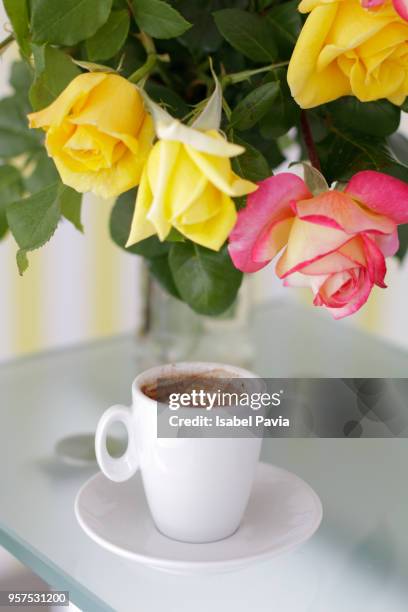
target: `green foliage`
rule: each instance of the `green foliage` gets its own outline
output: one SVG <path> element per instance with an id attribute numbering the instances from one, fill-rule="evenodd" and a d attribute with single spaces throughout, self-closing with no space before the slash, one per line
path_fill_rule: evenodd
<path id="1" fill-rule="evenodd" d="M 16 201 L 6 206 L 6 214 L 9 227 L 19 247 L 19 251 L 17 255 L 17 263 L 21 275 L 25 271 L 28 265 L 26 253 L 39 248 L 49 241 L 56 229 L 61 215 L 60 204 L 60 198 L 65 189 L 58 182 L 33 195 L 21 200 Z"/>
<path id="2" fill-rule="evenodd" d="M 263 180 L 272 174 L 269 163 L 261 152 L 249 143 L 235 136 L 234 141 L 235 142 L 245 147 L 245 152 L 233 159 L 232 163 L 234 171 L 241 176 L 249 180 L 256 182 Z"/>
<path id="3" fill-rule="evenodd" d="M 58 179 L 58 174 L 54 163 L 51 158 L 49 158 L 44 148 L 40 148 L 28 157 L 26 171 L 27 175 L 24 180 L 26 190 L 30 193 L 35 193 L 43 189 L 50 184 L 55 183 Z"/>
<path id="4" fill-rule="evenodd" d="M 176 286 L 170 266 L 168 254 L 148 259 L 148 270 L 155 279 L 169 294 L 178 299 L 182 298 Z"/>
<path id="5" fill-rule="evenodd" d="M 10 80 L 13 92 L 0 102 L 0 237 L 10 228 L 20 248 L 16 257 L 21 272 L 28 266 L 27 253 L 49 240 L 62 216 L 82 232 L 81 211 L 82 196 L 60 183 L 56 167 L 44 149 L 44 133 L 40 130 L 28 130 L 26 114 L 50 104 L 76 76 L 85 70 L 111 70 L 127 78 L 149 60 L 151 69 L 144 85 L 150 97 L 163 105 L 176 118 L 189 122 L 198 105 L 211 94 L 213 87 L 210 59 L 222 83 L 225 102 L 222 129 L 231 140 L 244 146 L 245 152 L 231 160 L 233 171 L 254 183 L 265 179 L 284 161 L 286 148 L 291 144 L 299 145 L 300 159 L 309 159 L 300 124 L 300 110 L 292 98 L 287 82 L 287 65 L 302 26 L 303 18 L 297 10 L 298 0 L 3 0 L 24 61 L 13 64 Z M 385 100 L 363 103 L 350 96 L 306 112 L 321 163 L 322 171 L 327 182 L 344 181 L 361 169 L 373 169 L 388 173 L 408 182 L 408 140 L 397 132 L 401 111 L 408 112 L 408 102 L 398 107 Z M 233 267 L 226 246 L 218 253 L 194 245 L 174 229 L 163 243 L 155 235 L 126 249 L 136 198 L 135 189 L 120 196 L 112 208 L 110 223 L 111 237 L 120 248 L 145 258 L 151 273 L 168 292 L 189 304 L 196 312 L 215 316 L 226 310 L 235 299 L 243 275 Z M 307 166 L 307 180 L 315 193 L 325 187 L 324 179 Z M 408 231 L 404 225 L 400 230 L 401 257 L 408 248 Z M 237 208 L 246 205 L 244 197 L 235 199 Z"/>
<path id="6" fill-rule="evenodd" d="M 3 4 L 12 26 L 17 41 L 22 54 L 27 57 L 30 55 L 29 32 L 29 14 L 27 0 L 3 0 Z"/>
<path id="7" fill-rule="evenodd" d="M 240 131 L 249 129 L 255 125 L 271 108 L 272 103 L 278 95 L 279 87 L 278 83 L 274 82 L 268 82 L 251 91 L 246 97 L 237 104 L 232 113 L 230 122 L 230 126 Z"/>
<path id="8" fill-rule="evenodd" d="M 73 45 L 90 37 L 107 21 L 112 7 L 112 0 L 31 0 L 31 23 L 32 39 L 34 43 L 41 44 L 47 43 L 59 45 Z"/>
<path id="9" fill-rule="evenodd" d="M 226 9 L 215 12 L 214 17 L 217 26 L 220 32 L 233 48 L 252 60 L 256 62 L 271 62 L 275 60 L 277 56 L 277 48 L 271 33 L 270 28 L 266 20 L 259 15 L 238 9 Z"/>
<path id="10" fill-rule="evenodd" d="M 278 48 L 279 54 L 282 59 L 290 58 L 292 52 L 300 32 L 302 23 L 300 14 L 297 10 L 298 0 L 292 0 L 273 7 L 267 14 L 267 18 L 271 30 L 270 34 L 274 39 Z"/>
<path id="11" fill-rule="evenodd" d="M 407 137 L 399 133 L 395 133 L 388 138 L 388 144 L 392 152 L 399 161 L 404 164 L 408 166 L 408 141 Z"/>
<path id="12" fill-rule="evenodd" d="M 406 225 L 400 225 L 398 228 L 398 232 L 400 244 L 399 249 L 396 255 L 401 261 L 405 256 L 408 249 L 408 224 L 404 224 Z"/>
<path id="13" fill-rule="evenodd" d="M 161 0 L 132 0 L 132 5 L 135 19 L 141 31 L 143 31 L 156 38 L 161 39 L 167 39 L 177 37 L 181 35 L 189 29 L 191 25 L 181 14 L 168 4 Z"/>
<path id="14" fill-rule="evenodd" d="M 181 119 L 189 113 L 189 107 L 181 97 L 174 91 L 165 86 L 152 81 L 147 83 L 146 90 L 149 96 L 155 101 L 165 106 L 168 112 L 173 116 Z"/>
<path id="15" fill-rule="evenodd" d="M 182 0 L 177 3 L 177 7 L 185 18 L 193 25 L 185 34 L 180 37 L 180 42 L 188 48 L 195 57 L 200 57 L 206 54 L 216 52 L 220 47 L 223 40 L 215 24 L 211 13 L 215 10 L 215 5 L 223 4 L 218 0 L 202 0 L 199 2 L 193 2 L 190 0 Z"/>
<path id="16" fill-rule="evenodd" d="M 322 171 L 329 184 L 334 181 L 339 180 L 341 181 L 348 180 L 356 171 L 370 169 L 381 171 L 393 161 L 392 156 L 385 142 L 381 139 L 354 133 L 349 130 L 339 128 L 332 126 L 328 135 L 318 146 L 318 150 L 322 167 Z"/>
<path id="17" fill-rule="evenodd" d="M 8 226 L 6 214 L 6 209 L 7 205 L 14 201 L 22 195 L 24 186 L 23 185 L 23 181 L 20 172 L 15 167 L 8 165 L 2 165 L 0 168 L 0 238 L 3 238 L 8 229 Z"/>
<path id="18" fill-rule="evenodd" d="M 135 245 L 126 248 L 125 246 L 129 236 L 134 210 L 137 190 L 133 189 L 118 197 L 112 209 L 110 219 L 110 234 L 113 241 L 123 249 L 130 253 L 143 256 L 147 258 L 156 257 L 167 254 L 169 248 L 166 243 L 161 243 L 156 236 L 146 239 Z"/>
<path id="19" fill-rule="evenodd" d="M 234 302 L 242 280 L 242 273 L 233 266 L 226 245 L 218 253 L 189 242 L 172 244 L 170 251 L 169 261 L 175 284 L 182 299 L 195 311 L 200 314 L 215 316 L 224 313 Z"/>
<path id="20" fill-rule="evenodd" d="M 290 128 L 294 126 L 299 118 L 299 109 L 292 99 L 286 79 L 286 71 L 283 69 L 274 69 L 266 76 L 265 81 L 273 84 L 278 87 L 277 92 L 268 111 L 262 118 L 260 122 L 260 131 L 263 137 L 268 140 L 279 138 L 288 132 Z"/>
<path id="21" fill-rule="evenodd" d="M 386 100 L 381 100 L 373 102 L 362 103 L 357 98 L 349 96 L 338 100 L 328 105 L 328 109 L 333 119 L 338 125 L 346 128 L 369 136 L 380 137 L 385 137 L 395 132 L 398 128 L 400 120 L 400 109 Z"/>
<path id="22" fill-rule="evenodd" d="M 47 46 L 38 47 L 34 46 L 33 48 L 36 72 L 36 78 L 30 90 L 30 101 L 34 110 L 38 110 L 47 106 L 62 92 L 72 79 L 81 73 L 81 72 L 68 55 L 55 47 Z"/>
<path id="23" fill-rule="evenodd" d="M 129 12 L 125 9 L 112 12 L 108 20 L 93 36 L 86 41 L 86 46 L 88 58 L 92 61 L 109 59 L 116 55 L 121 50 L 124 45 L 128 35 L 130 24 Z"/>
<path id="24" fill-rule="evenodd" d="M 67 186 L 63 186 L 60 190 L 59 200 L 61 213 L 63 217 L 72 223 L 72 224 L 78 231 L 83 232 L 83 226 L 81 220 L 82 198 L 82 194 Z"/>
<path id="25" fill-rule="evenodd" d="M 301 162 L 301 164 L 303 167 L 304 176 L 304 180 L 309 189 L 310 192 L 315 196 L 327 191 L 329 187 L 323 175 L 314 167 L 307 163 Z"/>
<path id="26" fill-rule="evenodd" d="M 28 132 L 27 127 L 27 120 L 24 112 L 20 106 L 16 104 L 16 99 L 12 97 L 0 99 L 0 157 L 5 159 L 12 158 L 26 152 L 36 149 L 41 145 L 37 134 Z"/>

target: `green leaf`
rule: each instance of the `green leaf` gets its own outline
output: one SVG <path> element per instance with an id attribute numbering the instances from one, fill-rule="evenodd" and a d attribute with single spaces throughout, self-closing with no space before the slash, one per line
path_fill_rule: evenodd
<path id="1" fill-rule="evenodd" d="M 8 205 L 7 210 L 7 217 L 10 228 L 16 241 L 21 248 L 27 250 L 33 250 L 41 247 L 51 238 L 57 226 L 60 216 L 59 193 L 60 185 L 56 183 L 41 191 L 20 201 L 16 201 Z"/>
<path id="2" fill-rule="evenodd" d="M 169 294 L 178 299 L 180 299 L 180 295 L 175 284 L 172 272 L 170 268 L 168 254 L 150 259 L 148 263 L 148 269 L 152 275 L 156 280 Z"/>
<path id="3" fill-rule="evenodd" d="M 404 112 L 408 112 L 408 96 L 404 101 L 400 107 L 400 109 Z"/>
<path id="4" fill-rule="evenodd" d="M 292 1 L 277 5 L 268 12 L 267 17 L 271 30 L 271 34 L 278 48 L 280 58 L 285 59 L 290 57 L 299 35 L 302 25 L 301 16 L 297 10 L 298 0 L 292 0 Z"/>
<path id="5" fill-rule="evenodd" d="M 26 253 L 39 248 L 49 241 L 56 229 L 60 218 L 60 184 L 56 183 L 25 199 L 9 204 L 6 209 L 6 214 L 9 227 L 20 249 L 17 255 L 17 262 L 19 269 L 21 275 L 24 272 L 28 265 Z"/>
<path id="6" fill-rule="evenodd" d="M 189 113 L 189 107 L 179 95 L 173 90 L 151 80 L 149 80 L 146 84 L 145 88 L 149 96 L 156 102 L 162 104 L 167 107 L 168 112 L 173 116 L 181 119 Z"/>
<path id="7" fill-rule="evenodd" d="M 60 202 L 61 213 L 67 220 L 71 222 L 78 231 L 83 232 L 83 226 L 81 220 L 82 194 L 65 185 L 61 187 L 59 196 Z"/>
<path id="8" fill-rule="evenodd" d="M 82 60 L 72 59 L 73 63 L 77 66 L 89 72 L 103 72 L 115 74 L 118 72 L 115 68 L 98 63 Z"/>
<path id="9" fill-rule="evenodd" d="M 396 133 L 391 135 L 388 139 L 388 143 L 393 153 L 399 161 L 404 164 L 408 165 L 408 138 L 404 134 Z"/>
<path id="10" fill-rule="evenodd" d="M 405 256 L 408 249 L 408 224 L 403 224 L 405 225 L 399 225 L 398 228 L 398 233 L 400 244 L 398 252 L 396 253 L 396 257 L 401 260 L 403 260 Z"/>
<path id="11" fill-rule="evenodd" d="M 113 11 L 108 20 L 93 36 L 86 41 L 86 46 L 88 58 L 92 61 L 99 60 L 106 60 L 111 58 L 117 54 L 123 46 L 127 38 L 129 30 L 130 22 L 129 12 L 126 10 Z"/>
<path id="12" fill-rule="evenodd" d="M 242 280 L 242 273 L 233 266 L 226 244 L 218 253 L 189 242 L 185 243 L 174 243 L 170 250 L 169 261 L 174 280 L 181 297 L 193 310 L 201 314 L 213 316 L 221 314 L 231 306 L 235 299 Z"/>
<path id="13" fill-rule="evenodd" d="M 239 102 L 237 106 L 233 109 L 230 122 L 230 126 L 239 130 L 245 130 L 254 126 L 270 109 L 272 103 L 278 94 L 279 90 L 279 84 L 275 82 L 270 82 L 264 84 L 250 92 L 245 98 Z"/>
<path id="14" fill-rule="evenodd" d="M 351 133 L 350 131 L 332 126 L 329 135 L 321 142 L 317 146 L 318 152 L 322 167 L 322 172 L 329 184 L 336 180 L 342 181 L 347 180 L 356 172 L 360 170 L 371 169 L 379 171 L 394 161 L 390 153 L 384 140 L 359 134 Z"/>
<path id="15" fill-rule="evenodd" d="M 23 192 L 23 182 L 19 171 L 14 166 L 6 165 L 2 165 L 0 168 L 0 238 L 2 238 L 6 233 L 8 229 L 8 225 L 6 215 L 6 209 L 7 205 L 19 198 Z"/>
<path id="16" fill-rule="evenodd" d="M 275 60 L 277 55 L 277 49 L 271 34 L 271 29 L 266 18 L 258 15 L 234 8 L 221 10 L 214 13 L 214 18 L 217 26 L 221 34 L 229 43 L 235 49 L 256 62 L 270 62 Z"/>
<path id="17" fill-rule="evenodd" d="M 27 0 L 3 0 L 3 4 L 12 26 L 16 40 L 23 55 L 29 57 L 31 53 L 29 38 L 29 16 Z"/>
<path id="18" fill-rule="evenodd" d="M 400 120 L 400 109 L 386 100 L 381 100 L 362 103 L 357 98 L 349 96 L 340 99 L 326 106 L 335 124 L 357 132 L 371 136 L 384 137 L 394 133 L 398 128 Z"/>
<path id="19" fill-rule="evenodd" d="M 0 99 L 0 157 L 5 158 L 9 158 L 38 149 L 41 145 L 40 135 L 30 130 L 29 131 L 27 118 L 20 100 L 16 96 Z"/>
<path id="20" fill-rule="evenodd" d="M 319 195 L 321 193 L 328 191 L 329 187 L 324 176 L 315 168 L 308 163 L 304 162 L 300 162 L 303 168 L 304 176 L 304 180 L 311 193 L 315 196 Z"/>
<path id="21" fill-rule="evenodd" d="M 382 172 L 399 179 L 407 183 L 408 183 L 408 166 L 399 163 L 395 161 L 391 161 L 391 162 L 384 166 L 383 165 Z"/>
<path id="22" fill-rule="evenodd" d="M 48 157 L 45 148 L 41 148 L 29 157 L 29 161 L 28 168 L 32 168 L 31 173 L 26 177 L 24 182 L 26 189 L 29 193 L 35 193 L 58 181 L 59 176 L 54 163 L 52 159 Z"/>
<path id="23" fill-rule="evenodd" d="M 398 252 L 396 253 L 396 257 L 401 260 L 403 260 L 405 256 L 408 249 L 408 224 L 398 225 L 398 234 L 400 243 Z M 408 167 L 404 165 L 394 162 L 387 167 L 383 170 L 385 173 L 395 177 L 403 181 L 408 183 Z"/>
<path id="24" fill-rule="evenodd" d="M 267 161 L 260 151 L 247 142 L 235 136 L 234 138 L 234 142 L 245 147 L 245 152 L 232 160 L 232 165 L 235 172 L 240 176 L 248 180 L 256 182 L 263 180 L 272 174 L 270 167 Z"/>
<path id="25" fill-rule="evenodd" d="M 273 69 L 264 80 L 267 82 L 275 82 L 278 86 L 278 91 L 267 113 L 261 119 L 259 128 L 262 136 L 267 140 L 279 138 L 287 133 L 291 127 L 295 125 L 298 119 L 300 110 L 293 100 L 287 82 L 286 69 Z"/>
<path id="26" fill-rule="evenodd" d="M 185 242 L 186 240 L 185 236 L 179 232 L 176 228 L 172 227 L 169 233 L 166 238 L 166 242 Z"/>
<path id="27" fill-rule="evenodd" d="M 48 46 L 36 47 L 34 56 L 36 65 L 37 76 L 30 90 L 29 97 L 34 110 L 38 110 L 47 106 L 58 97 L 59 94 L 64 90 L 71 80 L 78 76 L 81 72 L 68 55 L 56 48 Z"/>
<path id="28" fill-rule="evenodd" d="M 28 91 L 33 79 L 33 72 L 31 68 L 27 62 L 23 61 L 15 61 L 12 65 L 11 70 L 10 77 L 9 81 L 15 92 L 17 97 L 23 101 L 28 104 Z"/>
<path id="29" fill-rule="evenodd" d="M 26 251 L 23 249 L 19 249 L 17 252 L 16 256 L 16 260 L 18 268 L 20 275 L 23 275 L 24 273 L 27 269 L 29 265 L 29 264 Z"/>
<path id="30" fill-rule="evenodd" d="M 282 151 L 280 146 L 276 140 L 265 140 L 257 130 L 249 130 L 241 134 L 243 139 L 243 140 L 261 153 L 268 163 L 269 168 L 273 169 L 275 168 L 285 161 L 285 157 L 282 155 Z M 235 136 L 233 140 L 237 140 Z"/>
<path id="31" fill-rule="evenodd" d="M 184 34 L 180 37 L 179 42 L 186 46 L 194 56 L 200 58 L 205 56 L 218 50 L 221 45 L 223 40 L 215 24 L 211 13 L 214 8 L 214 3 L 223 4 L 218 0 L 199 0 L 197 3 L 190 0 L 182 0 L 177 3 L 177 7 L 188 21 L 194 25 Z"/>
<path id="32" fill-rule="evenodd" d="M 181 14 L 164 1 L 160 0 L 132 0 L 133 11 L 135 19 L 141 31 L 143 31 L 155 38 L 162 39 L 167 39 L 177 37 L 181 35 L 189 29 L 191 25 Z"/>
<path id="33" fill-rule="evenodd" d="M 112 0 L 31 0 L 31 26 L 33 41 L 38 44 L 46 43 L 70 46 L 90 37 L 107 21 L 112 7 Z"/>
<path id="34" fill-rule="evenodd" d="M 125 247 L 130 231 L 131 224 L 133 216 L 137 190 L 133 189 L 119 196 L 112 209 L 110 219 L 110 234 L 113 241 L 127 252 L 132 254 L 141 255 L 147 258 L 157 257 L 166 254 L 169 248 L 167 244 L 161 242 L 155 235 L 127 248 Z"/>

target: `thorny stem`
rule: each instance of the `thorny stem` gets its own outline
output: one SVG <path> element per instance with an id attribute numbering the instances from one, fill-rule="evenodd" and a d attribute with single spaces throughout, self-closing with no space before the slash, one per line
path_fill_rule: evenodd
<path id="1" fill-rule="evenodd" d="M 301 129 L 305 145 L 307 149 L 310 161 L 313 167 L 320 171 L 321 171 L 321 167 L 320 162 L 315 144 L 306 111 L 302 110 L 300 119 Z"/>
<path id="2" fill-rule="evenodd" d="M 146 52 L 147 56 L 145 63 L 134 72 L 128 79 L 131 83 L 137 83 L 145 77 L 149 75 L 155 67 L 159 58 L 156 52 L 155 46 L 152 38 L 142 31 L 138 36 L 138 37 Z"/>
<path id="3" fill-rule="evenodd" d="M 14 40 L 15 39 L 13 34 L 12 34 L 7 37 L 7 38 L 0 42 L 0 52 L 7 48 L 9 44 L 11 44 Z"/>
<path id="4" fill-rule="evenodd" d="M 156 65 L 158 57 L 156 53 L 152 54 L 148 54 L 147 58 L 144 64 L 133 73 L 128 79 L 131 83 L 137 83 L 141 80 L 146 76 L 149 75 Z"/>
<path id="5" fill-rule="evenodd" d="M 243 81 L 248 80 L 253 76 L 266 72 L 270 71 L 277 68 L 283 67 L 288 65 L 290 63 L 288 61 L 284 61 L 278 63 L 272 64 L 259 68 L 251 70 L 247 70 L 235 73 L 228 74 L 224 76 L 221 80 L 221 84 L 223 88 L 229 85 L 235 84 Z"/>

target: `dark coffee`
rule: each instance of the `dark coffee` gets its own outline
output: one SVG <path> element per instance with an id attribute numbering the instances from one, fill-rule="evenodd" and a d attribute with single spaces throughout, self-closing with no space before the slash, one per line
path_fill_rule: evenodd
<path id="1" fill-rule="evenodd" d="M 202 391 L 206 394 L 223 393 L 236 393 L 243 390 L 243 380 L 239 384 L 239 378 L 227 370 L 217 369 L 206 372 L 199 372 L 192 374 L 175 373 L 171 375 L 161 377 L 155 381 L 142 385 L 141 390 L 146 396 L 155 401 L 168 404 L 170 396 L 186 394 L 193 396 L 193 392 L 198 392 Z M 205 401 L 201 406 L 206 407 Z"/>

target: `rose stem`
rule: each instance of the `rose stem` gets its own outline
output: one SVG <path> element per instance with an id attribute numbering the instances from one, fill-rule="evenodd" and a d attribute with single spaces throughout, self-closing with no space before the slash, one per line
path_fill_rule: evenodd
<path id="1" fill-rule="evenodd" d="M 305 145 L 307 149 L 310 161 L 313 167 L 320 171 L 321 171 L 321 167 L 320 162 L 311 130 L 309 122 L 306 111 L 302 109 L 300 119 L 301 129 Z"/>

